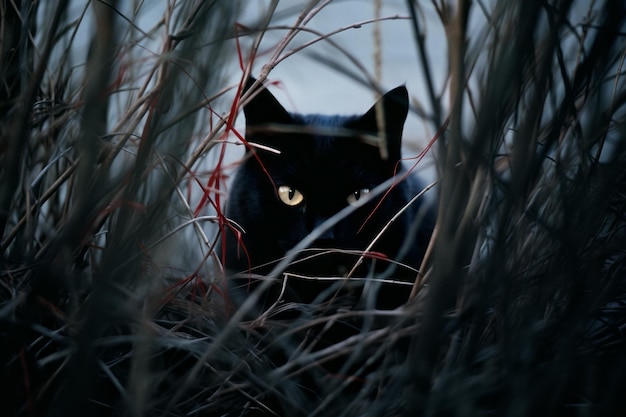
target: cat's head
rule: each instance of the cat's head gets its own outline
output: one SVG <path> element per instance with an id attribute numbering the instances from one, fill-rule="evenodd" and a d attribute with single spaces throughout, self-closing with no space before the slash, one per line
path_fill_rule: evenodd
<path id="1" fill-rule="evenodd" d="M 361 116 L 350 116 L 304 115 L 289 113 L 265 87 L 261 86 L 250 101 L 243 107 L 246 120 L 246 133 L 247 139 L 270 147 L 274 145 L 278 148 L 299 144 L 289 138 L 289 133 L 314 133 L 320 139 L 349 138 L 354 145 L 358 142 L 371 145 L 372 150 L 377 150 L 382 159 L 395 167 L 401 156 L 402 133 L 409 107 L 407 87 L 400 86 L 384 94 L 380 100 Z M 250 78 L 246 84 L 244 91 L 249 90 L 257 80 Z"/>
<path id="2" fill-rule="evenodd" d="M 351 116 L 300 115 L 288 112 L 266 88 L 260 87 L 244 108 L 246 120 L 246 138 L 250 146 L 232 184 L 227 205 L 227 216 L 242 226 L 245 231 L 242 241 L 250 258 L 231 245 L 226 262 L 233 269 L 243 270 L 279 258 L 324 221 L 348 205 L 368 196 L 368 192 L 395 174 L 401 157 L 401 137 L 408 110 L 408 94 L 405 87 L 398 87 L 385 94 L 378 102 L 361 115 Z M 315 247 L 363 250 L 388 221 L 406 201 L 405 190 L 397 186 L 383 201 L 381 206 L 374 210 L 381 197 L 374 198 L 325 233 Z M 392 230 L 387 238 L 381 240 L 381 252 L 395 252 L 402 239 Z M 255 81 L 249 80 L 248 89 Z"/>

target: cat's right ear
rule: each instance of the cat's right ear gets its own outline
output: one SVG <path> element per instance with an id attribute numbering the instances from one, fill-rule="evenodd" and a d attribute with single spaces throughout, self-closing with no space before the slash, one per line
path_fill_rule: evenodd
<path id="1" fill-rule="evenodd" d="M 253 96 L 249 102 L 244 105 L 244 113 L 246 120 L 247 131 L 252 132 L 257 128 L 265 125 L 280 124 L 289 124 L 293 123 L 293 119 L 278 101 L 263 85 L 259 85 L 253 92 Z M 249 77 L 244 88 L 243 94 L 249 91 L 256 81 L 253 77 Z"/>

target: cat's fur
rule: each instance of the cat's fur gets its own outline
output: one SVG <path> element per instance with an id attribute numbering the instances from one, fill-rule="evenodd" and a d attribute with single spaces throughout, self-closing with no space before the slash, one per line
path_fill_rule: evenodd
<path id="1" fill-rule="evenodd" d="M 240 241 L 230 230 L 225 230 L 224 263 L 229 274 L 243 273 L 240 279 L 231 278 L 230 295 L 240 302 L 255 285 L 250 285 L 251 274 L 267 274 L 276 261 L 321 223 L 348 205 L 347 196 L 364 189 L 373 189 L 394 175 L 404 172 L 400 159 L 402 130 L 408 111 L 408 93 L 404 86 L 389 91 L 381 99 L 384 114 L 387 158 L 383 159 L 379 148 L 363 140 L 364 135 L 379 135 L 375 105 L 361 116 L 300 115 L 287 112 L 268 90 L 261 86 L 254 98 L 244 107 L 247 141 L 277 150 L 280 154 L 252 147 L 248 149 L 231 185 L 225 215 L 243 228 Z M 325 233 L 312 247 L 323 250 L 333 249 L 364 250 L 387 223 L 423 186 L 415 176 L 409 175 L 404 181 L 396 183 L 384 197 L 377 196 Z M 389 258 L 419 269 L 434 223 L 434 211 L 420 200 L 388 227 L 373 249 L 377 258 Z M 359 256 L 331 253 L 293 264 L 286 270 L 300 274 L 341 276 L 351 269 Z M 288 288 L 288 293 L 294 300 L 311 302 L 323 288 L 295 283 Z M 283 185 L 297 189 L 304 197 L 304 202 L 294 207 L 281 202 L 277 189 Z M 383 259 L 372 260 L 371 256 L 359 272 L 361 276 L 380 272 L 393 264 Z M 414 277 L 416 272 L 395 266 L 391 278 L 398 276 Z M 406 239 L 410 239 L 408 249 L 400 259 L 399 251 Z M 412 227 L 417 218 L 421 221 L 418 228 Z M 313 252 L 306 252 L 299 258 L 305 258 Z M 409 231 L 414 229 L 418 232 L 411 235 Z M 253 84 L 252 78 L 246 88 Z"/>

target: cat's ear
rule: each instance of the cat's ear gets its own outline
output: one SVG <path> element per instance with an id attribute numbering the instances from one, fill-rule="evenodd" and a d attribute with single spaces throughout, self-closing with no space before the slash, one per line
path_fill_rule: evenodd
<path id="1" fill-rule="evenodd" d="M 246 120 L 246 125 L 249 130 L 253 130 L 254 127 L 272 124 L 288 124 L 293 123 L 293 119 L 280 103 L 276 99 L 263 85 L 259 85 L 257 89 L 253 92 L 254 95 L 250 101 L 244 105 L 244 112 Z M 253 78 L 249 77 L 244 88 L 243 93 L 247 92 L 253 85 L 257 81 Z"/>
<path id="2" fill-rule="evenodd" d="M 378 134 L 382 127 L 378 125 L 377 108 L 379 103 L 383 112 L 387 154 L 387 159 L 393 162 L 397 162 L 401 157 L 401 145 L 403 128 L 408 114 L 409 104 L 408 92 L 405 86 L 399 86 L 383 95 L 377 104 L 373 106 L 361 117 L 351 124 L 351 128 L 371 133 Z"/>

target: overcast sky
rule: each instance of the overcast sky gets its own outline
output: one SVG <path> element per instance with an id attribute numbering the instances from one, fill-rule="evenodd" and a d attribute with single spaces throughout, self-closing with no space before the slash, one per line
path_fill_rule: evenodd
<path id="1" fill-rule="evenodd" d="M 343 51 L 347 52 L 374 76 L 374 24 L 368 24 L 333 35 L 332 39 L 342 50 L 322 41 L 295 54 L 279 64 L 270 74 L 270 80 L 281 82 L 282 89 L 276 88 L 271 89 L 288 110 L 306 113 L 327 113 L 354 114 L 366 111 L 375 101 L 375 93 L 340 71 L 317 59 L 321 57 L 326 61 L 337 64 L 362 77 L 362 70 L 352 63 Z M 384 0 L 381 16 L 399 18 L 380 22 L 382 66 L 382 87 L 387 90 L 402 85 L 406 85 L 415 105 L 419 99 L 427 106 L 426 96 L 411 24 L 407 18 L 409 14 L 404 0 Z M 306 26 L 320 33 L 327 33 L 373 19 L 375 15 L 374 0 L 336 0 L 324 7 Z M 447 61 L 444 35 L 438 18 L 428 2 L 424 2 L 422 18 L 425 24 L 431 63 L 436 85 L 441 89 L 446 73 L 445 67 Z M 255 59 L 254 74 L 258 75 L 261 69 L 270 59 L 272 51 L 286 33 L 286 29 L 269 30 L 265 35 L 260 49 L 262 53 Z M 415 143 L 420 147 L 429 140 L 433 128 L 414 115 L 410 115 L 405 130 L 405 140 Z M 305 2 L 282 1 L 270 26 L 293 25 Z M 270 1 L 248 3 L 240 21 L 247 25 L 253 25 L 267 12 Z M 303 33 L 292 41 L 287 51 L 317 37 L 313 34 Z"/>

